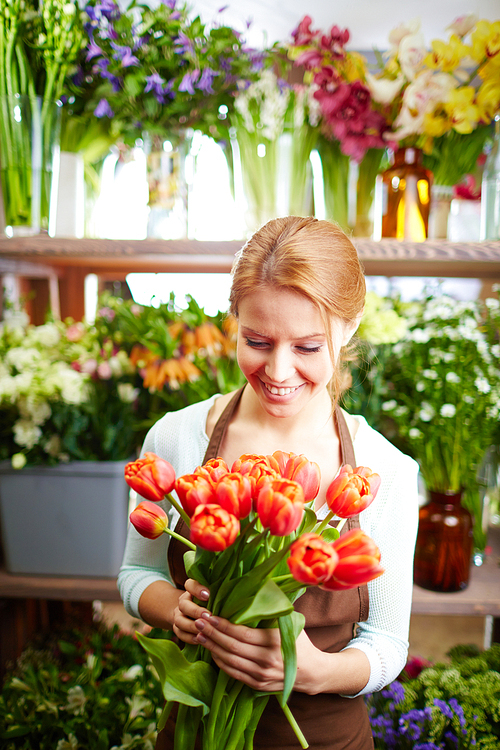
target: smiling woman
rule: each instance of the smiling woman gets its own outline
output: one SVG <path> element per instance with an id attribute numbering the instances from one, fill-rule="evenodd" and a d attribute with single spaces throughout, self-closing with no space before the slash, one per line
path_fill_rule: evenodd
<path id="1" fill-rule="evenodd" d="M 348 556 L 352 534 L 365 532 L 381 552 L 384 574 L 367 584 L 355 579 L 354 588 L 310 589 L 297 600 L 294 608 L 305 616 L 305 627 L 296 640 L 297 675 L 288 705 L 311 747 L 321 750 L 373 750 L 373 741 L 363 694 L 379 690 L 397 677 L 406 662 L 412 586 L 412 568 L 418 507 L 416 463 L 375 432 L 361 416 L 350 416 L 336 405 L 343 388 L 343 368 L 364 306 L 365 280 L 353 245 L 337 225 L 311 218 L 289 217 L 270 221 L 255 234 L 240 251 L 233 270 L 230 307 L 238 322 L 238 363 L 248 382 L 244 389 L 166 414 L 149 432 L 143 448 L 171 462 L 177 475 L 191 474 L 198 466 L 216 458 L 237 472 L 239 457 L 294 454 L 298 464 L 305 457 L 319 468 L 314 483 L 318 490 L 310 509 L 325 526 L 330 522 L 326 491 L 342 467 L 372 467 L 352 481 L 364 486 L 364 478 L 379 474 L 382 481 L 375 501 L 361 505 L 341 530 L 341 547 Z M 214 666 L 251 689 L 270 693 L 283 690 L 285 677 L 279 632 L 274 628 L 251 628 L 211 614 L 208 586 L 187 578 L 183 560 L 185 546 L 176 538 L 143 539 L 131 528 L 118 585 L 128 611 L 152 625 L 172 630 L 181 643 L 202 645 Z M 297 740 L 277 701 L 269 700 L 256 730 L 252 746 L 259 750 L 296 750 Z M 159 503 L 169 517 L 169 528 L 185 536 L 189 533 L 172 500 Z M 157 750 L 174 748 L 175 723 L 172 716 L 158 736 Z M 266 515 L 266 524 L 275 521 L 271 505 L 259 494 Z M 369 551 L 348 563 L 362 569 Z"/>

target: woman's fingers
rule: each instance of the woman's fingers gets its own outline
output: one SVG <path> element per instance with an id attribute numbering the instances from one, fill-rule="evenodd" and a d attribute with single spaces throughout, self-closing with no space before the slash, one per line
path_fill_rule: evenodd
<path id="1" fill-rule="evenodd" d="M 208 600 L 209 596 L 209 592 L 200 584 L 192 579 L 188 579 L 185 584 L 186 590 L 179 598 L 178 605 L 174 612 L 173 630 L 177 637 L 183 641 L 189 643 L 195 641 L 198 630 L 195 625 L 195 621 L 204 615 L 210 617 L 210 612 L 193 599 L 204 600 Z"/>
<path id="2" fill-rule="evenodd" d="M 187 579 L 184 586 L 185 586 L 186 591 L 190 593 L 192 597 L 201 601 L 208 601 L 210 594 L 208 589 L 204 586 L 193 579 Z"/>

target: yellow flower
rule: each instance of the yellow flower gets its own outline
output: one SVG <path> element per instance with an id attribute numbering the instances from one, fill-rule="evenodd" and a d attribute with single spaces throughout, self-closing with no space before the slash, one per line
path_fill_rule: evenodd
<path id="1" fill-rule="evenodd" d="M 443 135 L 450 130 L 453 126 L 452 122 L 448 114 L 440 107 L 433 112 L 426 113 L 424 117 L 423 130 L 424 134 L 435 138 Z"/>
<path id="2" fill-rule="evenodd" d="M 479 112 L 480 118 L 486 122 L 490 122 L 500 107 L 500 77 L 497 76 L 495 79 L 488 80 L 483 83 L 478 90 L 476 96 L 476 102 L 479 108 Z"/>
<path id="3" fill-rule="evenodd" d="M 433 50 L 423 60 L 424 65 L 432 69 L 441 70 L 444 72 L 452 72 L 456 70 L 467 53 L 467 49 L 458 36 L 454 34 L 450 37 L 449 44 L 439 40 L 433 40 L 431 44 Z"/>
<path id="4" fill-rule="evenodd" d="M 453 128 L 458 132 L 463 134 L 470 133 L 474 130 L 480 117 L 479 107 L 474 103 L 475 93 L 474 87 L 469 86 L 464 87 L 450 91 L 448 99 L 444 104 L 445 109 L 451 119 Z"/>
<path id="5" fill-rule="evenodd" d="M 495 57 L 498 62 L 500 49 L 500 21 L 490 22 L 486 20 L 480 20 L 477 25 L 471 36 L 472 45 L 470 49 L 473 59 L 480 63 L 486 59 L 490 60 Z"/>

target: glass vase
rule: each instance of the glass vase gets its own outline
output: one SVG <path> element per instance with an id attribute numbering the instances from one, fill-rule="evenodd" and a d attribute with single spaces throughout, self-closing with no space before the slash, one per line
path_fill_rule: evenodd
<path id="1" fill-rule="evenodd" d="M 339 141 L 319 136 L 316 147 L 320 156 L 322 167 L 325 210 L 325 219 L 337 222 L 344 231 L 349 231 L 348 220 L 349 213 L 348 192 L 350 157 L 342 153 Z"/>
<path id="2" fill-rule="evenodd" d="M 144 141 L 145 145 L 148 188 L 149 198 L 148 202 L 149 210 L 147 236 L 151 238 L 168 239 L 184 239 L 188 237 L 188 198 L 189 188 L 186 178 L 186 160 L 189 155 L 192 139 L 192 133 L 179 133 L 169 139 L 162 136 L 145 134 Z"/>
<path id="3" fill-rule="evenodd" d="M 373 232 L 373 215 L 372 206 L 374 198 L 376 179 L 381 167 L 381 163 L 385 152 L 384 149 L 374 149 L 369 149 L 359 164 L 356 192 L 356 219 L 353 234 L 356 236 L 367 237 L 371 237 Z"/>
<path id="4" fill-rule="evenodd" d="M 484 166 L 482 179 L 481 202 L 481 213 L 480 240 L 496 240 L 500 239 L 500 112 L 495 115 L 495 127 L 492 146 Z"/>
<path id="5" fill-rule="evenodd" d="M 58 164 L 60 128 L 60 103 L 22 95 L 0 96 L 0 168 L 6 236 L 18 236 L 38 234 L 42 230 L 48 230 L 52 235 L 55 222 L 55 205 L 57 197 L 57 179 L 53 179 L 54 166 Z"/>
<path id="6" fill-rule="evenodd" d="M 429 503 L 419 509 L 419 527 L 416 545 L 414 567 L 414 582 L 425 589 L 442 592 L 456 592 L 464 589 L 468 586 L 473 544 L 473 523 L 471 513 L 461 504 L 462 492 L 439 492 L 429 490 Z"/>
<path id="7" fill-rule="evenodd" d="M 400 148 L 394 153 L 392 165 L 377 177 L 376 195 L 377 226 L 375 232 L 375 239 L 386 238 L 405 239 L 419 242 L 427 240 L 432 180 L 432 173 L 422 165 L 422 150 L 414 148 Z"/>

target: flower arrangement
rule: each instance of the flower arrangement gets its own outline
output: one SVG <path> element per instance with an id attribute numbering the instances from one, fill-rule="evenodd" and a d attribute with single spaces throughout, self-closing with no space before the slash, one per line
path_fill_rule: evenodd
<path id="1" fill-rule="evenodd" d="M 419 666 L 417 675 L 409 677 L 410 667 L 401 675 L 400 680 L 393 683 L 379 693 L 374 693 L 367 697 L 367 701 L 376 750 L 441 750 L 481 748 L 485 750 L 492 750 L 498 747 L 500 740 L 498 724 L 498 702 L 500 695 L 500 649 L 497 643 L 482 652 L 472 646 L 456 646 L 448 653 L 451 662 Z"/>
<path id="2" fill-rule="evenodd" d="M 393 128 L 391 138 L 401 144 L 423 148 L 425 153 L 424 164 L 433 172 L 435 185 L 456 185 L 465 174 L 472 173 L 489 133 L 488 127 L 500 105 L 500 88 L 498 84 L 500 61 L 498 42 L 500 23 L 480 20 L 472 13 L 457 19 L 449 26 L 450 36 L 447 42 L 437 39 L 432 41 L 430 52 L 426 47 L 418 19 L 395 28 L 389 35 L 390 48 L 385 65 L 381 59 L 379 72 L 367 76 L 367 84 L 374 99 L 385 108 L 386 116 Z"/>
<path id="3" fill-rule="evenodd" d="M 343 466 L 327 490 L 328 516 L 322 521 L 317 521 L 313 506 L 320 484 L 319 466 L 303 457 L 278 451 L 271 456 L 243 455 L 229 468 L 221 458 L 211 459 L 192 473 L 177 478 L 170 464 L 151 452 L 125 467 L 125 479 L 144 499 L 131 514 L 130 521 L 143 536 L 153 540 L 165 532 L 178 539 L 177 532 L 168 528 L 168 517 L 157 501 L 166 497 L 190 529 L 190 540 L 180 537 L 189 548 L 184 557 L 187 574 L 209 588 L 210 596 L 207 607 L 211 613 L 251 627 L 279 627 L 285 671 L 283 692 L 276 696 L 302 747 L 309 746 L 286 703 L 296 678 L 295 640 L 304 626 L 304 616 L 294 610 L 293 603 L 308 586 L 318 585 L 327 590 L 354 588 L 381 575 L 380 553 L 373 541 L 357 528 L 339 537 L 340 528 L 348 517 L 354 516 L 374 501 L 381 478 L 366 467 Z M 257 723 L 271 695 L 257 692 L 218 669 L 202 644 L 186 644 L 182 651 L 170 638 L 153 641 L 139 635 L 139 640 L 148 652 L 159 675 L 166 704 L 158 725 L 159 730 L 164 726 L 174 703 L 179 703 L 175 741 L 187 749 L 193 747 L 199 730 L 204 750 L 234 747 L 244 734 L 245 747 L 251 748 Z M 327 525 L 334 515 L 342 519 L 336 528 Z"/>
<path id="4" fill-rule="evenodd" d="M 156 735 L 156 721 L 161 699 L 161 692 L 157 679 L 145 653 L 134 636 L 119 631 L 117 626 L 109 629 L 100 623 L 89 626 L 65 627 L 28 645 L 14 666 L 7 672 L 0 695 L 0 736 L 4 750 L 24 750 L 35 747 L 41 750 L 75 750 L 79 747 L 94 750 L 105 748 L 137 750 L 154 750 Z"/>
<path id="5" fill-rule="evenodd" d="M 95 323 L 49 322 L 42 326 L 30 326 L 23 314 L 11 315 L 0 327 L 0 412 L 2 416 L 2 430 L 0 434 L 0 459 L 11 459 L 16 468 L 22 468 L 26 462 L 51 464 L 71 460 L 124 460 L 134 455 L 150 425 L 164 413 L 206 398 L 218 392 L 226 392 L 241 384 L 241 377 L 235 361 L 235 334 L 230 321 L 219 315 L 209 318 L 192 298 L 186 310 L 176 310 L 173 295 L 170 302 L 155 309 L 103 295 Z"/>

